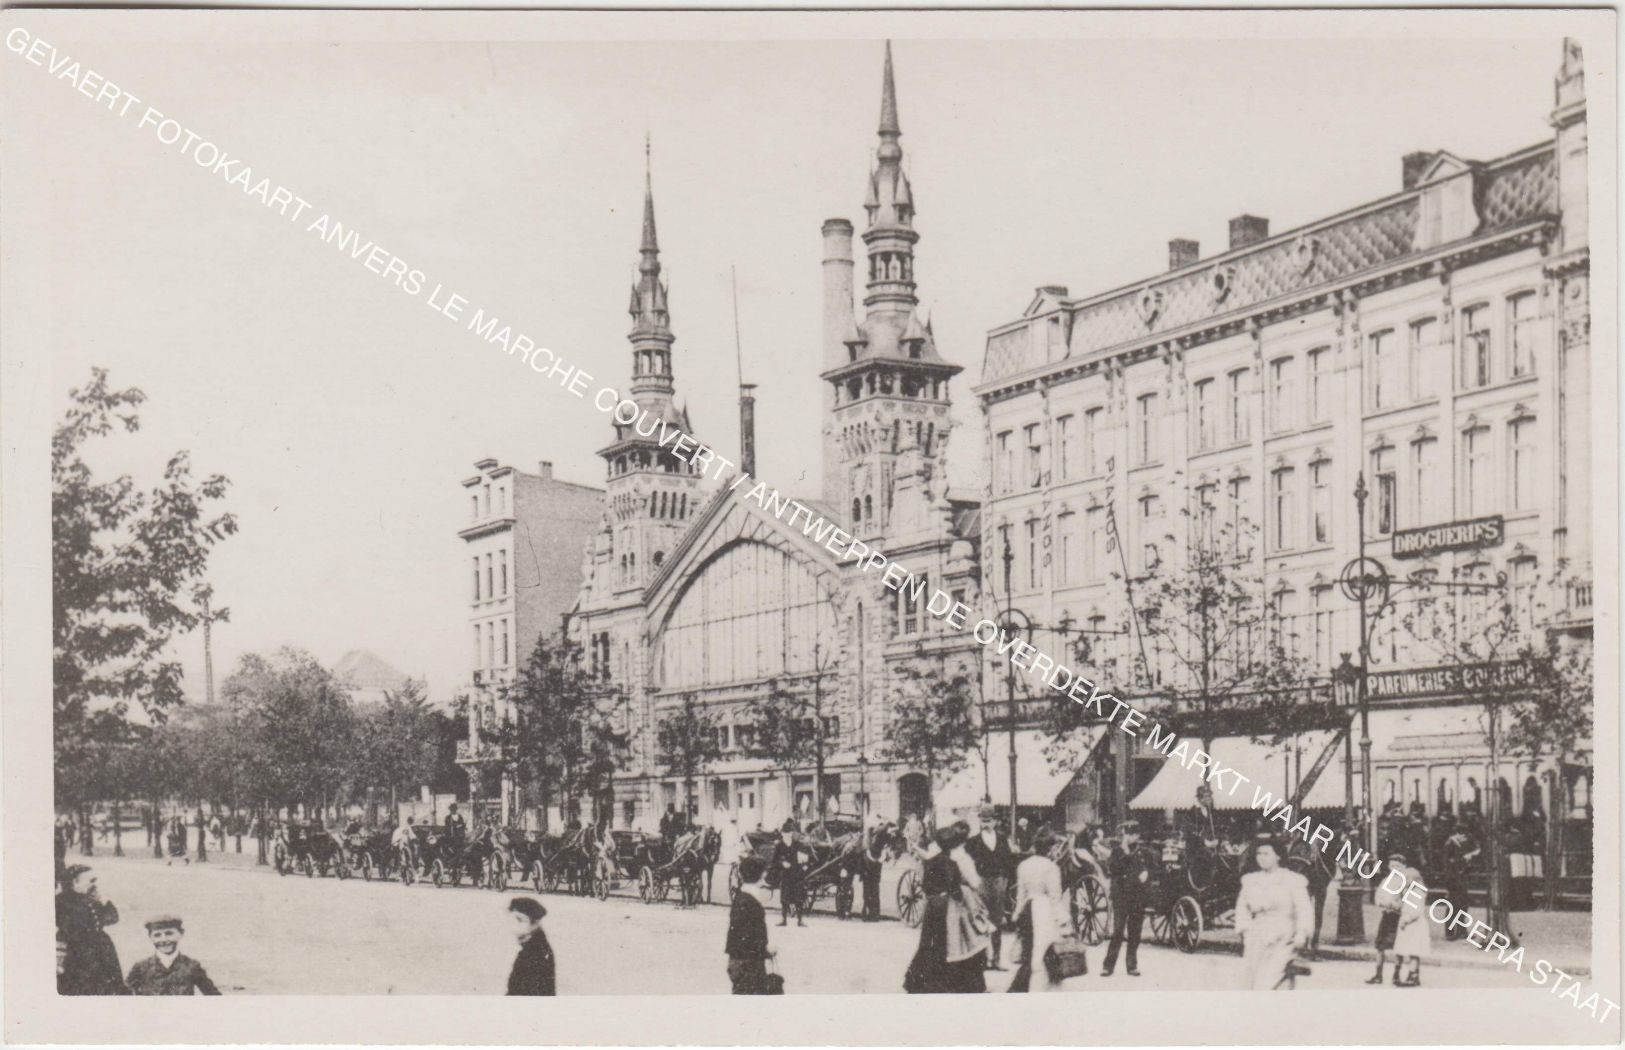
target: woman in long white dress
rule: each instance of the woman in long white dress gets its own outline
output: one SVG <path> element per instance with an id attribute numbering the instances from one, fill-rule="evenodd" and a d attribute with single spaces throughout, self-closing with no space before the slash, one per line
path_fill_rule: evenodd
<path id="1" fill-rule="evenodd" d="M 1313 909 L 1306 877 L 1281 866 L 1281 851 L 1272 838 L 1260 835 L 1252 844 L 1252 858 L 1258 869 L 1242 876 L 1235 912 L 1235 924 L 1243 943 L 1244 987 L 1254 990 L 1275 990 L 1287 982 L 1288 968 L 1297 950 L 1308 943 L 1313 931 Z"/>

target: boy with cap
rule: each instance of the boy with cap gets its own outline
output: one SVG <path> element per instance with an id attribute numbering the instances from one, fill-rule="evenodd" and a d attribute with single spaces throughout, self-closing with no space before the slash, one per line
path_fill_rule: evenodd
<path id="1" fill-rule="evenodd" d="M 546 914 L 545 906 L 531 897 L 517 897 L 510 900 L 509 909 L 515 924 L 515 933 L 520 946 L 509 977 L 507 995 L 556 996 L 556 960 L 541 923 Z"/>
<path id="2" fill-rule="evenodd" d="M 179 943 L 184 932 L 182 921 L 178 916 L 162 915 L 145 923 L 155 956 L 134 963 L 125 981 L 134 995 L 191 995 L 195 990 L 202 995 L 220 995 L 219 990 L 198 962 L 179 952 Z"/>

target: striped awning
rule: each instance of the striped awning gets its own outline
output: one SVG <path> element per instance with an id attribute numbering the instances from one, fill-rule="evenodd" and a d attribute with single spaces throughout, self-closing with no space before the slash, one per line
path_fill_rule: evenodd
<path id="1" fill-rule="evenodd" d="M 1277 799 L 1289 796 L 1297 785 L 1296 777 L 1308 772 L 1335 735 L 1332 731 L 1313 731 L 1271 747 L 1246 737 L 1228 737 L 1212 740 L 1211 753 L 1223 768 L 1234 769 L 1249 779 L 1232 794 L 1227 788 L 1236 778 L 1223 776 L 1214 796 L 1214 809 L 1227 811 L 1251 808 L 1255 784 L 1268 791 Z M 1197 789 L 1204 783 L 1202 766 L 1189 770 L 1176 759 L 1166 760 L 1151 782 L 1129 803 L 1132 810 L 1183 810 L 1197 805 Z M 1318 779 L 1305 803 L 1309 808 L 1340 805 L 1342 797 L 1341 761 L 1332 761 Z M 1200 741 L 1192 741 L 1192 750 L 1200 746 Z"/>

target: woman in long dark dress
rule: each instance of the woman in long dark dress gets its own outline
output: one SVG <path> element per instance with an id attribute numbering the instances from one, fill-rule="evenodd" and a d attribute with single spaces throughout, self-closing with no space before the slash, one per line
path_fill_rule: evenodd
<path id="1" fill-rule="evenodd" d="M 950 854 L 968 838 L 968 829 L 958 823 L 938 831 L 924 865 L 922 883 L 925 905 L 917 950 L 905 975 L 904 990 L 909 993 L 930 994 L 985 992 L 984 966 L 986 951 L 970 951 L 974 937 L 966 931 L 967 913 L 982 911 L 979 898 L 971 899 L 977 892 L 965 883 L 961 866 Z"/>

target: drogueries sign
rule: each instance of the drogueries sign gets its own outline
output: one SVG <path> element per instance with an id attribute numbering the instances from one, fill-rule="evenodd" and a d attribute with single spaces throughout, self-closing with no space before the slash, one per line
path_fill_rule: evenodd
<path id="1" fill-rule="evenodd" d="M 1414 529 L 1396 531 L 1392 537 L 1392 556 L 1397 559 L 1421 557 L 1445 551 L 1489 548 L 1501 545 L 1505 538 L 1504 519 L 1500 516 L 1491 516 Z"/>
<path id="2" fill-rule="evenodd" d="M 1493 663 L 1452 665 L 1402 670 L 1374 672 L 1368 676 L 1368 698 L 1373 701 L 1406 699 L 1439 696 L 1465 696 L 1516 689 L 1529 683 L 1528 667 L 1521 662 L 1499 662 Z"/>

